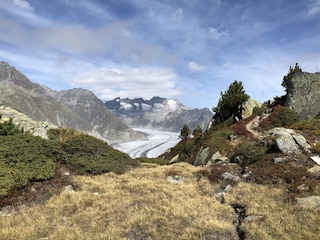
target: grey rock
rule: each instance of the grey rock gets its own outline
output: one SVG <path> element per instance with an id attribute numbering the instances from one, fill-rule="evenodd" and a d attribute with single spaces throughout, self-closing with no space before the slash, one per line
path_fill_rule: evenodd
<path id="1" fill-rule="evenodd" d="M 212 161 L 216 161 L 218 159 L 222 156 L 218 150 L 217 152 L 212 155 L 211 159 Z"/>
<path id="2" fill-rule="evenodd" d="M 262 107 L 262 103 L 251 98 L 250 97 L 247 101 L 242 104 L 243 111 L 242 112 L 242 118 L 244 119 L 250 117 L 253 113 L 254 108 L 260 108 Z"/>
<path id="3" fill-rule="evenodd" d="M 75 192 L 73 186 L 71 185 L 67 185 L 69 186 L 65 186 L 64 191 L 64 192 L 69 193 L 74 193 Z"/>
<path id="4" fill-rule="evenodd" d="M 225 194 L 222 190 L 221 192 L 219 192 L 215 194 L 214 195 L 217 201 L 221 203 L 224 203 L 225 201 Z"/>
<path id="5" fill-rule="evenodd" d="M 278 149 L 280 151 L 286 154 L 301 153 L 300 147 L 295 140 L 293 136 L 294 135 L 299 141 L 302 145 L 306 141 L 302 135 L 297 135 L 293 129 L 279 128 L 275 128 L 266 132 L 265 136 L 271 136 L 269 135 L 275 136 L 274 140 L 273 140 L 275 145 Z"/>
<path id="6" fill-rule="evenodd" d="M 297 113 L 300 119 L 304 119 L 311 118 L 317 116 L 320 112 L 320 94 L 319 96 L 320 88 L 320 73 L 313 73 L 301 72 L 303 73 L 298 73 L 293 76 L 292 80 L 288 83 L 287 90 L 287 97 L 285 105 Z"/>
<path id="7" fill-rule="evenodd" d="M 311 147 L 306 140 L 303 135 L 296 133 L 294 134 L 292 134 L 292 136 L 297 144 L 301 147 L 304 151 L 309 152 Z"/>
<path id="8" fill-rule="evenodd" d="M 275 157 L 277 158 L 273 158 L 273 162 L 276 164 L 279 163 L 284 162 L 288 159 L 284 157 Z"/>
<path id="9" fill-rule="evenodd" d="M 181 155 L 177 154 L 176 156 L 172 158 L 169 162 L 170 164 L 177 163 L 175 162 L 179 161 L 179 156 Z"/>
<path id="10" fill-rule="evenodd" d="M 320 165 L 320 156 L 311 156 L 310 159 L 312 159 L 316 164 Z"/>
<path id="11" fill-rule="evenodd" d="M 221 174 L 221 177 L 225 180 L 234 182 L 238 182 L 240 179 L 240 177 L 235 175 L 233 175 L 227 172 L 225 172 Z"/>
<path id="12" fill-rule="evenodd" d="M 201 149 L 197 155 L 193 165 L 196 166 L 201 166 L 206 165 L 208 156 L 209 156 L 209 147 L 208 147 Z"/>
<path id="13" fill-rule="evenodd" d="M 176 184 L 180 184 L 184 182 L 184 178 L 183 176 L 175 175 L 173 176 L 168 176 L 167 179 L 170 183 Z"/>

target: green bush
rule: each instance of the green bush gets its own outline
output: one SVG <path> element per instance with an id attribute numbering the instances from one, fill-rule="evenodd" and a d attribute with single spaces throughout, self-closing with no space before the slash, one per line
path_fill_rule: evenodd
<path id="1" fill-rule="evenodd" d="M 241 143 L 234 149 L 234 156 L 243 156 L 244 165 L 245 164 L 251 164 L 260 161 L 265 153 L 267 149 L 266 148 L 264 145 L 258 142 L 251 142 L 245 141 Z"/>
<path id="2" fill-rule="evenodd" d="M 31 135 L 21 133 L 9 136 L 0 136 L 1 145 L 0 152 L 0 188 L 2 189 L 0 195 L 6 195 L 12 190 L 21 188 L 27 185 L 29 181 L 35 180 L 36 181 L 49 179 L 53 177 L 57 168 L 58 164 L 57 162 L 63 154 L 61 148 L 54 143 Z"/>
<path id="3" fill-rule="evenodd" d="M 293 111 L 286 107 L 280 106 L 276 107 L 275 107 L 273 112 L 269 115 L 269 117 L 265 119 L 260 122 L 260 127 L 265 130 L 267 130 L 271 129 L 275 127 L 291 127 L 296 121 L 297 123 L 298 118 L 297 114 Z"/>
<path id="4" fill-rule="evenodd" d="M 61 146 L 67 157 L 64 162 L 70 166 L 71 170 L 78 174 L 99 174 L 109 172 L 114 172 L 120 174 L 125 172 L 128 168 L 132 167 L 139 166 L 139 161 L 131 158 L 126 154 L 114 149 L 105 142 L 96 138 L 74 130 L 66 129 L 52 129 L 48 131 L 50 139 L 57 141 L 61 144 Z"/>

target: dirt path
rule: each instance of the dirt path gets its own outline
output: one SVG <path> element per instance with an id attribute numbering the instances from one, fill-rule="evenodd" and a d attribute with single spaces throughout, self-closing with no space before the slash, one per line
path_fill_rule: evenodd
<path id="1" fill-rule="evenodd" d="M 262 134 L 256 130 L 254 129 L 259 126 L 260 118 L 261 117 L 257 116 L 246 125 L 246 129 L 253 134 L 254 138 L 258 138 L 261 137 Z"/>

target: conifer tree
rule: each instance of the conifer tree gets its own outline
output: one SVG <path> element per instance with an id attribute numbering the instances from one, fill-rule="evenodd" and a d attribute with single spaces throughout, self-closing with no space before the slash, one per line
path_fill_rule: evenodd
<path id="1" fill-rule="evenodd" d="M 302 70 L 299 65 L 300 64 L 296 63 L 294 68 L 293 69 L 291 65 L 290 67 L 287 75 L 283 77 L 283 80 L 281 85 L 287 89 L 289 83 L 292 79 L 295 74 L 298 73 L 302 72 Z"/>

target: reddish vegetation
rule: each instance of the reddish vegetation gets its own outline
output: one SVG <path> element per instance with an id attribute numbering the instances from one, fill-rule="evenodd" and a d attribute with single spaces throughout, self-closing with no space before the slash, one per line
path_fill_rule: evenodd
<path id="1" fill-rule="evenodd" d="M 253 134 L 247 130 L 247 124 L 255 118 L 255 116 L 253 115 L 243 120 L 236 123 L 233 128 L 234 132 L 238 135 L 240 135 L 246 138 L 252 138 L 253 136 Z"/>

